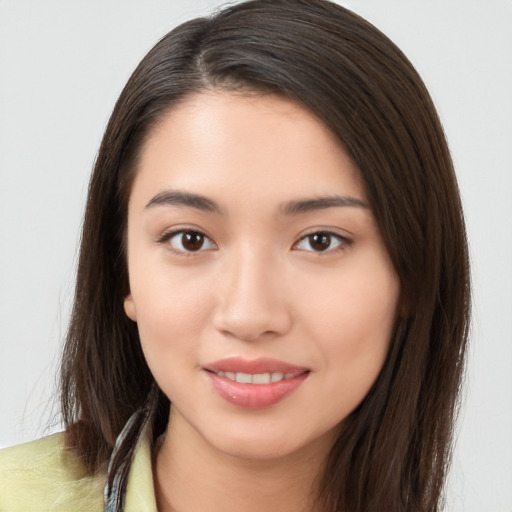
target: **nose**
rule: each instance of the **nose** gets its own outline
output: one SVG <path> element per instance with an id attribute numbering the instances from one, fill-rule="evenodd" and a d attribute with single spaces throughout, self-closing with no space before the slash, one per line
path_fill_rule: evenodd
<path id="1" fill-rule="evenodd" d="M 266 255 L 259 255 L 249 247 L 243 255 L 239 253 L 229 261 L 225 261 L 225 265 L 219 275 L 219 285 L 217 306 L 213 315 L 213 320 L 215 328 L 224 334 L 246 341 L 253 341 L 265 337 L 282 335 L 290 330 L 292 323 L 292 317 L 289 305 L 289 297 L 285 289 L 283 272 L 277 263 Z"/>

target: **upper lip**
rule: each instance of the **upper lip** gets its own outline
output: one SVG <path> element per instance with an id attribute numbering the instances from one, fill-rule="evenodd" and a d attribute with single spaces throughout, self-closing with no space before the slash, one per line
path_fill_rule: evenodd
<path id="1" fill-rule="evenodd" d="M 284 374 L 301 373 L 310 370 L 307 368 L 298 366 L 272 358 L 267 358 L 247 359 L 240 357 L 230 357 L 210 363 L 203 367 L 207 370 L 216 373 L 220 371 L 227 372 L 254 374 L 275 373 L 279 372 Z"/>

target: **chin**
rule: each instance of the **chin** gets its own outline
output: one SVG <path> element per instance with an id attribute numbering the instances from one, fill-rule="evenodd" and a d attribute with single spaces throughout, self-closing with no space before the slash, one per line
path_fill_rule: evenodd
<path id="1" fill-rule="evenodd" d="M 315 456 L 322 452 L 326 456 L 334 441 L 338 428 L 333 429 L 325 433 L 307 432 L 294 432 L 292 427 L 287 428 L 277 425 L 259 425 L 255 422 L 249 428 L 237 429 L 229 429 L 223 428 L 216 432 L 209 432 L 203 435 L 206 442 L 215 449 L 228 456 L 249 461 L 273 461 L 290 457 Z"/>
<path id="2" fill-rule="evenodd" d="M 246 461 L 273 461 L 286 458 L 300 451 L 300 445 L 289 444 L 284 446 L 282 440 L 256 440 L 253 438 L 249 440 L 245 439 L 230 440 L 218 444 L 218 449 L 226 455 L 231 457 Z"/>

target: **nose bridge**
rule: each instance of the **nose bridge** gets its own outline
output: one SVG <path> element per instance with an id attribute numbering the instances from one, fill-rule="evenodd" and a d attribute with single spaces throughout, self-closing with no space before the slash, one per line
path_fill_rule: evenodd
<path id="1" fill-rule="evenodd" d="M 271 252 L 260 247 L 256 248 L 248 245 L 233 252 L 231 256 L 224 261 L 220 275 L 219 299 L 215 319 L 217 328 L 240 339 L 249 340 L 257 339 L 263 334 L 283 334 L 289 328 L 291 319 L 283 286 L 284 274 L 278 259 L 272 256 Z"/>

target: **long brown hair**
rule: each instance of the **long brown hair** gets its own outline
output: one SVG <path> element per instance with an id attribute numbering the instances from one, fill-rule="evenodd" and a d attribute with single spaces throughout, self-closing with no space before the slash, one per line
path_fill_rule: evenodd
<path id="1" fill-rule="evenodd" d="M 169 108 L 192 94 L 207 88 L 276 93 L 300 103 L 325 123 L 338 136 L 360 170 L 377 223 L 401 284 L 399 314 L 387 360 L 374 386 L 358 408 L 346 418 L 330 454 L 318 498 L 326 511 L 435 511 L 441 508 L 443 486 L 450 457 L 453 425 L 463 370 L 469 318 L 469 270 L 466 237 L 457 183 L 443 131 L 429 94 L 412 65 L 395 45 L 376 28 L 352 12 L 325 0 L 254 0 L 226 8 L 211 17 L 185 22 L 163 38 L 144 58 L 127 83 L 115 107 L 104 136 L 91 179 L 83 229 L 73 312 L 62 359 L 61 386 L 62 408 L 71 446 L 78 452 L 91 472 L 104 465 L 124 424 L 136 410 L 150 411 L 155 437 L 165 430 L 170 401 L 157 389 L 142 353 L 136 325 L 125 316 L 122 302 L 128 291 L 127 267 L 124 248 L 128 198 L 140 151 L 152 127 Z"/>

